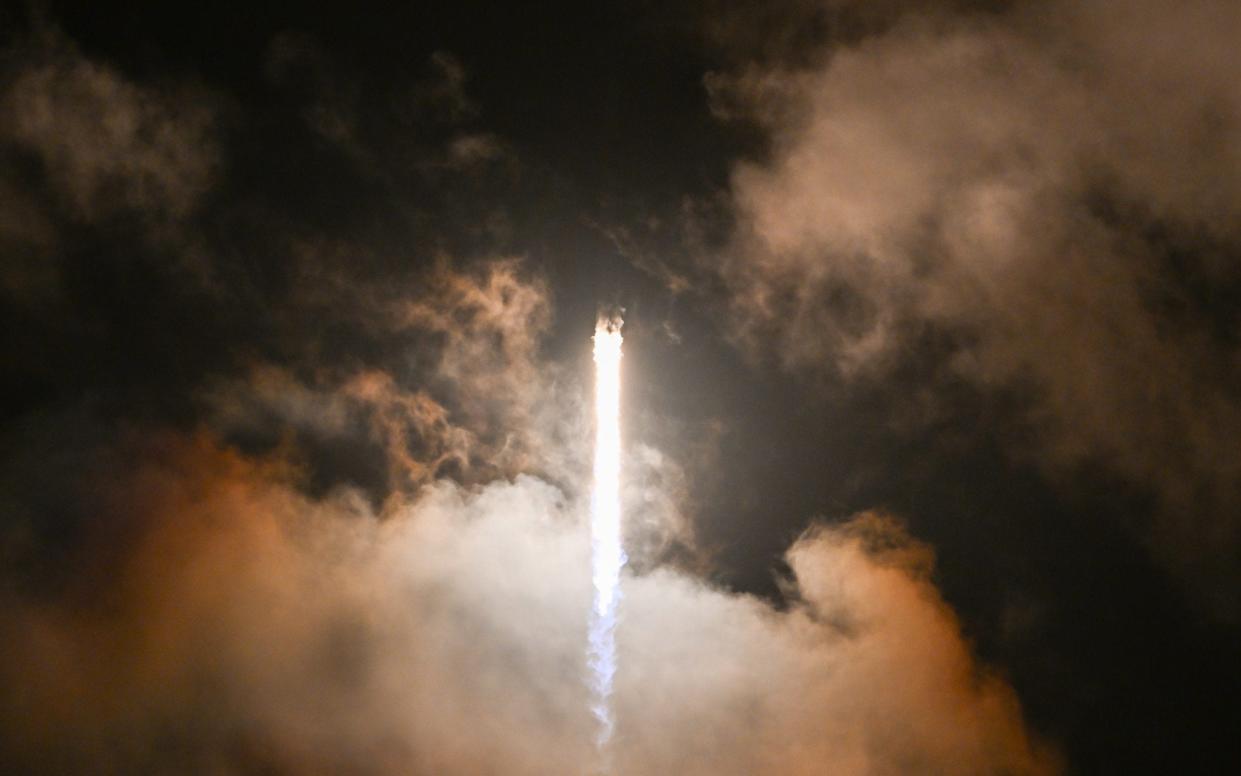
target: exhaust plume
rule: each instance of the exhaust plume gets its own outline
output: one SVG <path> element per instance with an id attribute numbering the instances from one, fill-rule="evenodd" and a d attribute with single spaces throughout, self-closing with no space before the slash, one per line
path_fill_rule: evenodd
<path id="1" fill-rule="evenodd" d="M 606 763 L 606 748 L 615 726 L 610 703 L 616 666 L 615 630 L 620 593 L 620 572 L 626 561 L 621 539 L 619 486 L 620 476 L 620 367 L 622 336 L 620 332 L 622 321 L 618 318 L 600 317 L 594 336 L 594 359 L 596 366 L 596 436 L 591 505 L 591 564 L 593 604 L 590 616 L 588 661 L 592 696 L 592 711 L 598 722 L 596 743 Z"/>

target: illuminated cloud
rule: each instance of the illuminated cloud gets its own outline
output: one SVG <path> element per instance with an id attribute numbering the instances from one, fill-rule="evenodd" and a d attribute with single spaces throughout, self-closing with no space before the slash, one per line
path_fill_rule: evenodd
<path id="1" fill-rule="evenodd" d="M 292 432 L 298 444 L 325 448 L 349 443 L 350 437 L 375 445 L 375 464 L 388 467 L 389 475 L 381 489 L 413 490 L 443 475 L 474 482 L 520 471 L 576 421 L 576 401 L 555 384 L 555 369 L 539 360 L 540 339 L 550 321 L 550 301 L 542 281 L 525 275 L 516 260 L 481 262 L 466 271 L 455 271 L 443 263 L 417 279 L 421 291 L 405 296 L 349 279 L 316 279 L 295 303 L 312 310 L 325 305 L 328 315 L 344 315 L 350 324 L 402 345 L 402 357 L 414 363 L 413 374 L 399 379 L 390 371 L 349 361 L 325 364 L 313 354 L 304 374 L 270 363 L 253 364 L 246 376 L 218 381 L 200 394 L 213 413 L 212 423 L 229 435 L 274 438 Z"/>
<path id="2" fill-rule="evenodd" d="M 300 493 L 297 471 L 277 458 L 247 459 L 209 439 L 166 436 L 135 441 L 121 454 L 136 464 L 104 485 L 96 508 L 132 537 L 120 555 L 104 561 L 87 553 L 78 561 L 97 584 L 42 602 L 9 599 L 1 626 L 8 647 L 0 667 L 8 691 L 0 699 L 11 763 L 69 770 L 227 772 L 264 768 L 282 772 L 324 767 L 366 773 L 580 773 L 592 758 L 583 651 L 589 594 L 587 532 L 581 506 L 547 483 L 527 476 L 468 490 L 443 481 L 376 514 L 349 488 L 315 500 Z M 1025 732 L 1015 697 L 1003 680 L 975 662 L 954 618 L 929 581 L 931 556 L 888 518 L 872 514 L 806 534 L 790 551 L 792 605 L 782 612 L 755 598 L 725 593 L 674 571 L 660 570 L 628 580 L 619 636 L 622 667 L 616 687 L 618 773 L 792 774 L 842 770 L 854 773 L 1050 773 L 1057 761 Z"/>
<path id="3" fill-rule="evenodd" d="M 1241 199 L 1241 90 L 1234 75 L 1241 66 L 1233 41 L 1241 19 L 1234 3 L 1145 1 L 1126 8 L 1107 2 L 1055 3 L 1038 11 L 1020 2 L 999 13 L 899 13 L 854 42 L 824 49 L 807 64 L 757 66 L 709 79 L 721 116 L 749 116 L 770 138 L 770 153 L 733 168 L 734 240 L 720 273 L 730 288 L 737 338 L 795 370 L 819 370 L 848 379 L 878 379 L 921 357 L 927 341 L 949 342 L 942 371 L 988 390 L 1024 391 L 1031 396 L 1029 421 L 1041 440 L 1037 455 L 1052 472 L 1099 461 L 1131 482 L 1153 488 L 1164 507 L 1151 541 L 1156 551 L 1224 612 L 1236 606 L 1235 553 L 1240 541 L 1241 469 L 1233 448 L 1241 428 L 1234 318 L 1226 303 L 1186 278 L 1228 285 L 1238 280 L 1236 264 L 1222 257 L 1237 244 Z"/>

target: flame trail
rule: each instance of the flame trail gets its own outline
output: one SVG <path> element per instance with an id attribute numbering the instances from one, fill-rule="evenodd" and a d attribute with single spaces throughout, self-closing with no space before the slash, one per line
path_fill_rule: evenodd
<path id="1" fill-rule="evenodd" d="M 615 727 L 610 701 L 617 664 L 615 634 L 620 591 L 620 572 L 626 560 L 621 541 L 620 474 L 620 400 L 621 319 L 600 317 L 594 336 L 594 360 L 596 364 L 596 435 L 591 512 L 592 578 L 594 595 L 590 620 L 588 661 L 591 673 L 592 711 L 599 725 L 596 742 L 600 751 L 604 752 Z"/>

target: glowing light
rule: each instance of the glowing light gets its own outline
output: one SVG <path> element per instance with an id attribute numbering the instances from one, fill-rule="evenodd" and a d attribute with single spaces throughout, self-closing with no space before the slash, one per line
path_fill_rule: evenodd
<path id="1" fill-rule="evenodd" d="M 621 320 L 601 317 L 594 333 L 594 359 L 596 366 L 596 433 L 591 510 L 591 526 L 593 602 L 590 620 L 588 661 L 591 673 L 592 709 L 599 726 L 596 741 L 601 753 L 605 752 L 615 727 L 610 701 L 617 664 L 615 633 L 620 596 L 620 573 L 626 561 L 621 538 L 620 473 L 620 402 Z"/>

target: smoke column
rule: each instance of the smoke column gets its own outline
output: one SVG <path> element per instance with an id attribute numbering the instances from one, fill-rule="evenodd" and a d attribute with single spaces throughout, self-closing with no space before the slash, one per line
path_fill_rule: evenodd
<path id="1" fill-rule="evenodd" d="M 626 560 L 621 541 L 621 513 L 619 492 L 620 470 L 620 400 L 621 319 L 600 317 L 594 336 L 594 359 L 596 366 L 596 435 L 591 506 L 591 527 L 593 603 L 590 619 L 588 664 L 591 672 L 592 710 L 599 724 L 596 742 L 606 763 L 606 749 L 616 724 L 609 704 L 617 665 L 615 632 L 620 594 L 620 572 Z"/>

